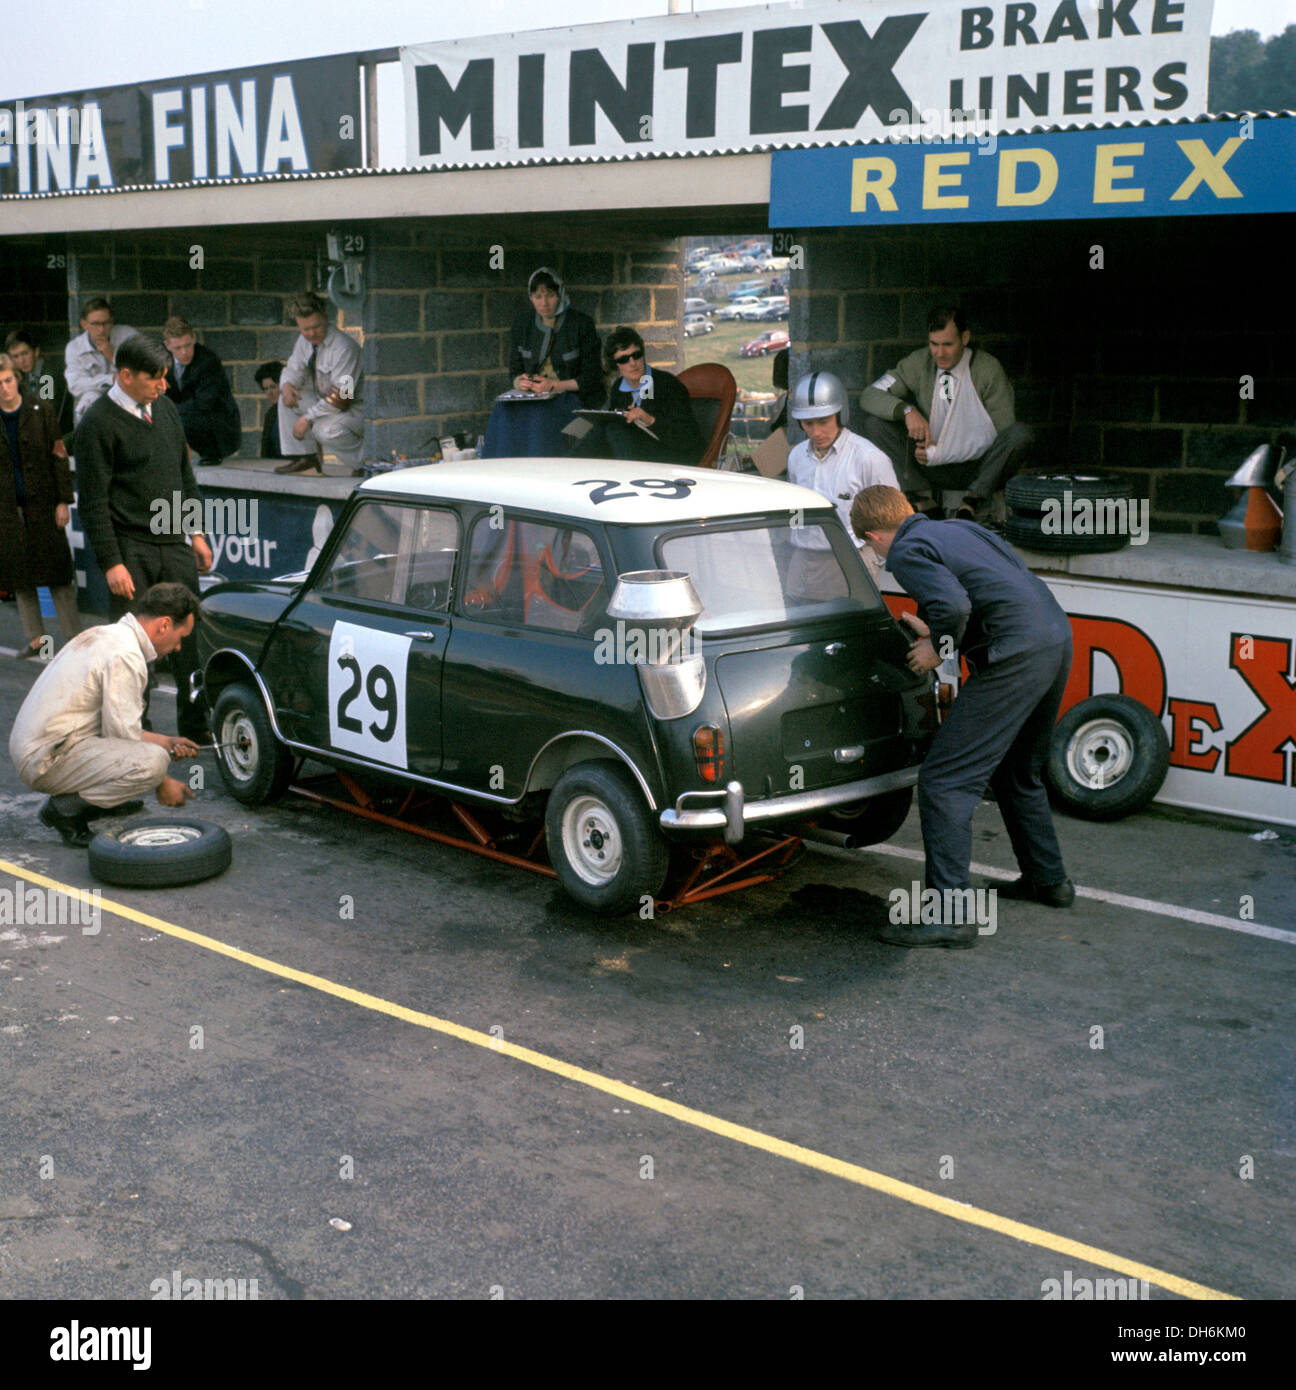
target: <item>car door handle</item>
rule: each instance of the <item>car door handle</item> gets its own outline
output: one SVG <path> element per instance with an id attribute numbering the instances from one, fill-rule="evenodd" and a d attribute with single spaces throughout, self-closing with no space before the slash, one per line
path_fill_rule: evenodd
<path id="1" fill-rule="evenodd" d="M 407 631 L 402 634 L 410 638 L 431 641 L 435 641 L 439 634 L 435 631 Z"/>
<path id="2" fill-rule="evenodd" d="M 841 642 L 831 642 L 824 647 L 825 654 L 834 655 L 838 654 L 845 649 L 845 644 Z"/>
<path id="3" fill-rule="evenodd" d="M 866 750 L 863 744 L 841 748 L 834 749 L 834 759 L 839 764 L 853 763 L 863 758 Z"/>

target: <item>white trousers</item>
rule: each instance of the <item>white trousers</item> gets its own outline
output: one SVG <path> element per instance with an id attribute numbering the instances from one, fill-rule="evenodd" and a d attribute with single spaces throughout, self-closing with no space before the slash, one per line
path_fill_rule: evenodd
<path id="1" fill-rule="evenodd" d="M 156 744 L 128 739 L 91 737 L 82 740 L 57 756 L 43 771 L 36 772 L 41 762 L 37 755 L 18 771 L 23 782 L 34 790 L 49 795 L 76 793 L 95 806 L 112 807 L 157 788 L 167 774 L 170 760 L 166 749 Z"/>
<path id="2" fill-rule="evenodd" d="M 293 426 L 302 415 L 316 405 L 320 398 L 312 392 L 302 390 L 300 408 L 289 408 L 281 397 L 278 403 L 278 416 L 281 451 L 286 458 L 314 454 L 318 445 L 327 453 L 332 453 L 340 462 L 354 467 L 362 462 L 364 429 L 363 420 L 354 409 L 318 417 L 310 422 L 311 428 L 305 438 L 299 440 L 293 436 Z"/>

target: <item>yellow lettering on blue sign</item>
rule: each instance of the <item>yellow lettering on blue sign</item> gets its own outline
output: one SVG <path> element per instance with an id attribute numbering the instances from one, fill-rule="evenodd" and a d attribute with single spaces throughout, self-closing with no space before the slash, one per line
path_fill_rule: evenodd
<path id="1" fill-rule="evenodd" d="M 896 199 L 891 191 L 897 172 L 895 162 L 887 157 L 855 158 L 852 162 L 851 212 L 867 212 L 867 200 L 871 195 L 875 200 L 879 210 L 893 212 L 898 210 Z"/>
<path id="2" fill-rule="evenodd" d="M 1218 153 L 1212 153 L 1203 139 L 1177 140 L 1176 143 L 1188 158 L 1193 167 L 1192 171 L 1171 196 L 1170 201 L 1185 200 L 1203 181 L 1217 198 L 1238 198 L 1244 195 L 1222 167 L 1243 144 L 1243 137 L 1233 137 L 1225 142 Z"/>
<path id="3" fill-rule="evenodd" d="M 1058 165 L 1055 157 L 1045 149 L 1029 148 L 1020 150 L 1002 150 L 999 155 L 997 206 L 1034 206 L 1047 202 L 1056 189 L 1058 181 Z M 1035 187 L 1023 190 L 1018 187 L 1018 169 L 1023 164 L 1034 165 L 1036 170 Z"/>
<path id="4" fill-rule="evenodd" d="M 1116 162 L 1122 157 L 1141 156 L 1144 151 L 1144 143 L 1099 144 L 1095 152 L 1094 189 L 1093 201 L 1097 203 L 1140 202 L 1144 201 L 1144 190 L 1140 188 L 1117 188 L 1113 186 L 1116 181 L 1132 178 L 1135 172 L 1133 164 Z"/>
<path id="5" fill-rule="evenodd" d="M 969 196 L 941 193 L 942 188 L 961 185 L 963 176 L 961 172 L 945 172 L 946 166 L 970 164 L 971 152 L 928 153 L 924 158 L 922 209 L 965 208 L 969 206 Z"/>

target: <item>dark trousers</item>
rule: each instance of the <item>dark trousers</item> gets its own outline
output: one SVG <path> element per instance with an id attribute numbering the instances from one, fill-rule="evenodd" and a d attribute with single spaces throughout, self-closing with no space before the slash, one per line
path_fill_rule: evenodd
<path id="1" fill-rule="evenodd" d="M 1066 875 L 1041 774 L 1072 661 L 1072 644 L 1069 636 L 1064 642 L 997 661 L 971 676 L 961 689 L 934 740 L 919 776 L 918 795 L 928 888 L 969 888 L 973 815 L 989 783 L 993 790 L 1023 876 L 1044 885 L 1061 882 Z"/>
<path id="2" fill-rule="evenodd" d="M 130 574 L 135 588 L 135 600 L 127 600 L 116 595 L 110 597 L 110 617 L 118 620 L 154 583 L 179 582 L 199 596 L 200 590 L 194 553 L 189 546 L 172 542 L 160 544 L 129 536 L 119 536 L 118 541 L 122 559 Z M 208 734 L 202 704 L 189 704 L 189 676 L 197 667 L 196 636 L 191 634 L 169 659 L 177 684 L 177 727 L 180 734 L 197 742 L 206 741 Z M 146 691 L 144 717 L 147 728 L 149 699 L 154 681 L 150 673 L 149 687 Z"/>
<path id="3" fill-rule="evenodd" d="M 1027 425 L 1017 422 L 1000 431 L 989 448 L 979 459 L 928 466 L 917 463 L 914 451 L 915 446 L 902 422 L 887 420 L 865 413 L 856 428 L 858 433 L 884 451 L 893 464 L 901 489 L 913 499 L 926 499 L 942 489 L 963 488 L 966 494 L 981 499 L 988 499 L 1019 471 L 1033 442 L 1033 433 Z"/>

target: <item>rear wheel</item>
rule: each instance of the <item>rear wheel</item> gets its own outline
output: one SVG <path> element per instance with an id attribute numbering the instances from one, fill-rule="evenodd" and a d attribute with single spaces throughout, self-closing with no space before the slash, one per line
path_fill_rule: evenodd
<path id="1" fill-rule="evenodd" d="M 237 684 L 224 688 L 216 702 L 211 721 L 215 736 L 219 770 L 226 788 L 235 799 L 245 804 L 260 804 L 278 799 L 288 787 L 293 767 L 293 757 L 276 738 L 262 697 L 248 685 Z"/>
<path id="2" fill-rule="evenodd" d="M 577 902 L 599 913 L 614 914 L 639 906 L 644 897 L 655 898 L 665 881 L 670 849 L 650 813 L 636 784 L 622 765 L 606 761 L 591 761 L 576 765 L 562 774 L 549 796 L 545 817 L 546 835 L 550 858 L 562 886 Z"/>
<path id="3" fill-rule="evenodd" d="M 897 833 L 907 818 L 912 802 L 913 788 L 908 787 L 877 796 L 865 802 L 842 808 L 818 818 L 823 828 L 851 836 L 859 847 L 885 842 Z"/>

